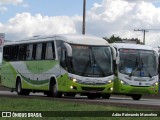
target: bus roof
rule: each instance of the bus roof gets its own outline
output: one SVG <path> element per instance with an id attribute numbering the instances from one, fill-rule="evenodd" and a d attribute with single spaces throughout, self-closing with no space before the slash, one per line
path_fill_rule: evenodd
<path id="1" fill-rule="evenodd" d="M 118 49 L 122 48 L 129 49 L 137 49 L 150 50 L 154 50 L 154 48 L 150 46 L 137 44 L 121 43 L 112 43 L 113 46 Z"/>
<path id="2" fill-rule="evenodd" d="M 65 35 L 60 34 L 60 35 L 44 36 L 36 36 L 21 40 L 9 42 L 5 42 L 5 45 L 23 44 L 28 43 L 32 43 L 43 42 L 47 41 L 60 40 L 64 41 L 68 43 L 76 44 L 89 45 L 109 45 L 109 43 L 105 40 L 101 38 L 96 37 L 87 35 L 78 35 L 72 34 L 74 35 L 64 34 Z"/>

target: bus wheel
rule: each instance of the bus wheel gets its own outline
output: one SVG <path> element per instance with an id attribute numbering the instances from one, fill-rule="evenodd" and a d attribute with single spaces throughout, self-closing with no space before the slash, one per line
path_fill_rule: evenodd
<path id="1" fill-rule="evenodd" d="M 16 90 L 18 95 L 29 95 L 30 92 L 27 90 L 22 89 L 22 85 L 20 80 L 18 80 L 16 86 Z"/>
<path id="2" fill-rule="evenodd" d="M 62 97 L 62 93 L 60 91 L 59 93 L 56 85 L 57 84 L 52 84 L 50 88 L 50 90 L 47 94 L 48 97 L 56 97 L 61 98 Z"/>
<path id="3" fill-rule="evenodd" d="M 136 95 L 132 95 L 132 99 L 135 100 L 140 100 L 142 96 L 141 94 L 134 94 Z"/>
<path id="4" fill-rule="evenodd" d="M 89 94 L 87 95 L 88 99 L 95 99 L 96 98 L 96 94 Z"/>
<path id="5" fill-rule="evenodd" d="M 110 94 L 102 94 L 102 98 L 105 99 L 109 99 L 110 98 Z"/>

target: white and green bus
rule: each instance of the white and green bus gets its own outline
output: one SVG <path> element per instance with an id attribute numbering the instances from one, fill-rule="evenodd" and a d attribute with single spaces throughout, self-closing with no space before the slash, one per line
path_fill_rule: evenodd
<path id="1" fill-rule="evenodd" d="M 98 97 L 109 98 L 110 94 L 113 90 L 113 81 L 114 77 L 113 70 L 113 61 L 116 53 L 114 48 L 104 40 L 96 37 L 91 36 L 77 35 L 54 35 L 52 36 L 37 36 L 30 38 L 18 41 L 10 42 L 5 42 L 3 49 L 2 75 L 2 85 L 17 91 L 18 95 L 29 95 L 30 92 L 43 92 L 49 96 L 63 97 L 61 95 L 74 96 L 78 93 L 79 94 L 88 96 L 88 98 L 92 99 Z"/>
<path id="2" fill-rule="evenodd" d="M 113 43 L 112 45 L 114 46 L 117 52 L 116 65 L 116 75 L 114 83 L 114 88 L 113 92 L 119 94 L 125 94 L 131 96 L 135 100 L 139 100 L 142 96 L 144 94 L 157 94 L 158 92 L 158 56 L 159 56 L 157 51 L 155 51 L 152 47 L 144 45 L 133 44 L 121 43 Z"/>

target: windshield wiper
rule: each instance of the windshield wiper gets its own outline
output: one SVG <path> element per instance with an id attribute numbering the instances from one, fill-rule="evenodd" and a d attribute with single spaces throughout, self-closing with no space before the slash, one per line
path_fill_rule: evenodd
<path id="1" fill-rule="evenodd" d="M 138 61 L 136 56 L 136 62 L 135 60 L 136 66 L 136 67 L 129 75 L 130 78 L 138 69 L 139 71 Z"/>
<path id="2" fill-rule="evenodd" d="M 147 72 L 149 77 L 152 78 L 152 76 L 146 67 L 144 66 L 143 59 L 141 57 L 142 68 L 144 68 Z"/>
<path id="3" fill-rule="evenodd" d="M 101 72 L 104 77 L 105 75 L 105 73 L 104 72 L 96 60 L 93 50 L 92 52 L 93 58 L 94 60 L 94 64 L 97 64 L 99 69 Z M 106 67 L 107 67 L 107 66 L 106 65 Z M 94 68 L 93 69 L 94 71 Z"/>
<path id="4" fill-rule="evenodd" d="M 88 60 L 85 68 L 81 75 L 83 76 L 85 74 L 88 67 L 88 66 L 93 64 L 92 56 L 91 55 L 91 50 L 89 53 L 89 60 Z"/>

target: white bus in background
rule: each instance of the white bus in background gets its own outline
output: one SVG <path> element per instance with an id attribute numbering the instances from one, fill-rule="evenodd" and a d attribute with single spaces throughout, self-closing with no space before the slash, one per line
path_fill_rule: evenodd
<path id="1" fill-rule="evenodd" d="M 113 92 L 117 94 L 125 94 L 131 96 L 135 100 L 139 100 L 142 96 L 144 94 L 157 94 L 158 92 L 158 56 L 159 56 L 157 51 L 152 47 L 144 45 L 133 44 L 121 43 L 113 43 L 112 45 L 114 46 L 117 52 L 116 65 L 115 69 L 116 69 L 115 75 L 114 88 Z"/>
<path id="2" fill-rule="evenodd" d="M 18 95 L 29 95 L 30 92 L 43 92 L 49 96 L 62 97 L 62 94 L 69 96 L 74 96 L 78 93 L 79 94 L 88 96 L 88 98 L 92 99 L 97 97 L 108 98 L 112 92 L 113 88 L 113 81 L 114 77 L 113 70 L 113 60 L 115 57 L 115 49 L 106 41 L 100 38 L 95 37 L 91 36 L 79 35 L 55 35 L 51 36 L 40 36 L 29 38 L 23 40 L 11 42 L 6 42 L 4 46 L 3 54 L 2 75 L 2 85 L 17 91 Z"/>

